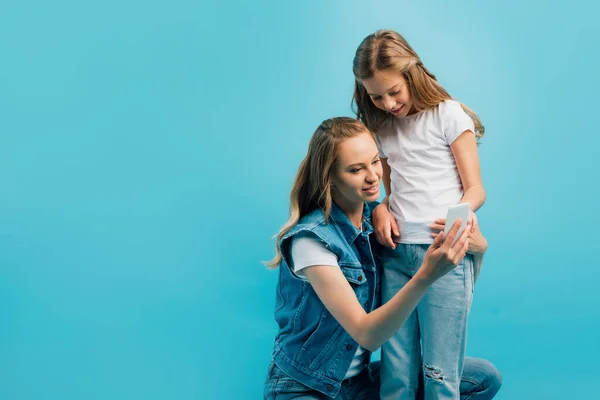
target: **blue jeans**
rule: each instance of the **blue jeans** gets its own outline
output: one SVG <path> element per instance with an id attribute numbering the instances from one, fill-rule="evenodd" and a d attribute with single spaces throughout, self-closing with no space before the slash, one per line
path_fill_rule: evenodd
<path id="1" fill-rule="evenodd" d="M 502 378 L 499 372 L 491 362 L 482 359 L 466 357 L 464 364 L 463 374 L 460 384 L 460 400 L 488 400 L 493 398 L 500 388 L 502 382 Z M 325 400 L 330 398 L 294 380 L 281 371 L 274 362 L 271 362 L 264 390 L 264 399 L 273 400 L 286 400 L 290 399 L 305 400 Z M 341 391 L 335 399 L 340 400 L 380 400 L 380 362 L 373 362 L 358 375 L 343 381 Z M 416 399 L 421 400 L 425 397 L 422 383 L 416 393 Z M 423 382 L 422 376 L 418 381 Z"/>
<path id="2" fill-rule="evenodd" d="M 401 328 L 382 346 L 381 371 L 381 398 L 386 400 L 415 399 L 420 386 L 419 375 L 423 374 L 425 399 L 451 400 L 461 398 L 460 389 L 465 358 L 467 323 L 473 292 L 473 263 L 471 255 L 467 255 L 458 266 L 431 286 L 415 310 Z M 421 265 L 429 245 L 419 244 L 398 244 L 396 249 L 385 248 L 383 255 L 384 269 L 382 283 L 382 299 L 384 303 L 396 294 L 414 275 Z"/>

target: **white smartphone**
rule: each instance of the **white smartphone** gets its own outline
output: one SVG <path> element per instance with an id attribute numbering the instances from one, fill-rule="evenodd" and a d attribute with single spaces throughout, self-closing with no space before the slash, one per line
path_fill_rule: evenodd
<path id="1" fill-rule="evenodd" d="M 462 203 L 454 206 L 449 207 L 447 213 L 445 227 L 444 232 L 444 236 L 446 236 L 456 220 L 461 217 L 462 223 L 456 236 L 454 242 L 456 242 L 465 229 L 468 219 L 470 211 L 470 203 Z M 451 244 L 454 245 L 454 243 Z"/>

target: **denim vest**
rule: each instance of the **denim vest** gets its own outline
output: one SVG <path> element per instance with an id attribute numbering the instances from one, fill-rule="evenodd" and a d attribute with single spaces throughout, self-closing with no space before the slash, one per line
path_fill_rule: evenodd
<path id="1" fill-rule="evenodd" d="M 275 339 L 273 354 L 273 359 L 280 369 L 295 380 L 332 398 L 338 394 L 343 380 L 357 349 L 358 345 L 330 313 L 325 307 L 308 281 L 295 275 L 290 264 L 290 248 L 291 238 L 301 232 L 312 232 L 329 249 L 336 254 L 339 266 L 366 312 L 370 312 L 380 305 L 381 247 L 372 234 L 371 211 L 378 203 L 364 204 L 362 231 L 355 227 L 339 207 L 333 203 L 328 223 L 326 223 L 323 211 L 318 209 L 305 216 L 284 236 L 278 244 L 283 259 L 279 269 L 279 279 L 276 291 L 275 318 L 279 326 L 279 331 Z M 365 366 L 370 362 L 370 352 L 366 351 Z"/>

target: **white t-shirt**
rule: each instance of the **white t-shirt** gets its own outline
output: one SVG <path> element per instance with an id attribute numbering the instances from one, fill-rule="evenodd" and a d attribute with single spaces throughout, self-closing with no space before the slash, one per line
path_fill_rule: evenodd
<path id="1" fill-rule="evenodd" d="M 397 221 L 400 229 L 400 243 L 428 244 L 432 242 L 430 225 L 436 218 L 445 218 L 449 206 L 457 204 L 463 196 L 463 188 L 450 145 L 464 132 L 468 130 L 474 132 L 473 120 L 464 112 L 459 102 L 447 99 L 436 107 L 401 118 L 394 118 L 377 131 L 376 136 L 381 157 L 386 158 L 391 170 L 391 191 L 389 199 L 390 211 Z"/>
<path id="2" fill-rule="evenodd" d="M 293 265 L 293 269 L 295 274 L 302 279 L 306 279 L 302 270 L 307 267 L 317 265 L 331 266 L 339 268 L 337 256 L 312 234 L 308 233 L 300 233 L 292 238 L 291 247 L 291 258 Z M 347 379 L 356 375 L 361 372 L 364 366 L 365 349 L 359 345 L 344 379 Z"/>

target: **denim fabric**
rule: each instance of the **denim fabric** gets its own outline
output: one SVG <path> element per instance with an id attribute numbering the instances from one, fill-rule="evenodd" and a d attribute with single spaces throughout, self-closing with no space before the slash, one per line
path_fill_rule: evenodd
<path id="1" fill-rule="evenodd" d="M 358 345 L 324 306 L 309 282 L 305 278 L 294 275 L 289 256 L 289 250 L 291 239 L 300 232 L 311 232 L 329 248 L 338 258 L 339 266 L 366 312 L 370 312 L 380 305 L 381 247 L 374 238 L 371 222 L 371 209 L 375 204 L 364 206 L 362 229 L 356 228 L 342 211 L 334 203 L 327 223 L 323 211 L 318 209 L 303 217 L 281 240 L 279 245 L 283 260 L 279 268 L 279 278 L 276 290 L 275 318 L 279 326 L 273 349 L 273 358 L 280 369 L 294 381 L 318 391 L 333 399 L 340 390 L 342 382 L 357 349 Z M 367 352 L 365 359 L 365 366 L 369 363 L 371 353 Z"/>
<path id="2" fill-rule="evenodd" d="M 470 357 L 466 357 L 460 387 L 460 400 L 491 400 L 499 390 L 502 382 L 502 377 L 494 365 L 485 360 Z M 306 400 L 329 399 L 329 397 L 295 380 L 287 375 L 272 361 L 269 367 L 267 378 L 264 388 L 264 400 L 278 400 L 301 399 Z M 380 365 L 378 361 L 370 364 L 369 368 L 365 368 L 359 375 L 343 381 L 340 390 L 335 398 L 337 400 L 380 400 Z M 416 399 L 420 400 L 424 399 L 422 374 L 419 378 L 420 384 L 416 394 Z"/>
<path id="3" fill-rule="evenodd" d="M 472 256 L 468 254 L 458 266 L 431 286 L 415 310 L 401 328 L 382 346 L 381 387 L 381 398 L 386 400 L 391 399 L 415 399 L 419 385 L 419 375 L 424 374 L 424 399 L 459 399 L 466 345 L 467 321 L 472 299 L 474 285 Z M 400 244 L 394 249 L 387 248 L 383 250 L 384 266 L 382 285 L 382 298 L 385 303 L 402 288 L 414 275 L 421 265 L 429 245 L 413 244 Z"/>

